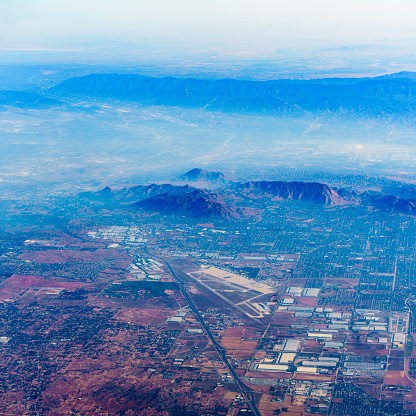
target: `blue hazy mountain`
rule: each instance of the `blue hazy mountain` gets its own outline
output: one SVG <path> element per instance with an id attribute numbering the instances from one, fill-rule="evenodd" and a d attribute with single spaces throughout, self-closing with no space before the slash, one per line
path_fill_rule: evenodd
<path id="1" fill-rule="evenodd" d="M 96 192 L 83 192 L 79 194 L 79 197 L 106 204 L 111 203 L 116 206 L 127 208 L 141 209 L 148 212 L 156 212 L 164 214 L 185 215 L 194 218 L 223 219 L 234 219 L 239 218 L 244 214 L 244 210 L 239 210 L 232 206 L 226 204 L 217 194 L 201 189 L 192 188 L 187 185 L 183 186 L 179 186 L 168 184 L 152 184 L 148 185 L 139 185 L 129 188 L 124 188 L 120 190 L 113 190 L 108 186 Z"/>
<path id="2" fill-rule="evenodd" d="M 23 109 L 36 109 L 56 107 L 61 105 L 62 103 L 56 99 L 45 97 L 39 94 L 35 93 L 21 91 L 5 90 L 0 90 L 0 106 L 8 107 L 7 106 L 15 107 Z"/>
<path id="3" fill-rule="evenodd" d="M 239 219 L 244 211 L 233 206 L 227 204 L 220 200 L 217 195 L 200 189 L 195 189 L 184 193 L 165 193 L 153 196 L 138 202 L 133 205 L 134 208 L 143 210 L 149 212 L 155 212 L 165 214 L 187 216 L 194 218 L 209 219 Z"/>
<path id="4" fill-rule="evenodd" d="M 81 77 L 71 78 L 52 88 L 48 92 L 65 96 L 80 95 L 131 101 L 157 105 L 190 107 L 224 111 L 282 113 L 331 113 L 388 119 L 395 118 L 410 120 L 416 115 L 416 73 L 404 72 L 375 78 L 359 78 L 312 80 L 243 81 L 230 79 L 216 80 L 184 79 L 170 77 L 158 78 L 138 75 L 116 74 L 93 74 Z"/>
<path id="5" fill-rule="evenodd" d="M 223 173 L 219 172 L 210 172 L 199 168 L 195 168 L 190 170 L 178 178 L 181 181 L 194 183 L 193 182 L 201 183 L 214 184 L 224 184 L 228 179 Z"/>
<path id="6" fill-rule="evenodd" d="M 237 183 L 232 186 L 237 191 L 247 196 L 265 196 L 271 198 L 277 198 L 285 200 L 293 200 L 326 205 L 335 205 L 344 203 L 343 199 L 337 192 L 337 191 L 326 184 L 314 182 L 301 182 L 295 181 L 291 182 L 279 181 L 253 181 L 255 182 Z"/>
<path id="7" fill-rule="evenodd" d="M 188 186 L 189 185 L 182 186 L 178 186 L 170 184 L 152 184 L 148 185 L 139 185 L 128 188 L 124 188 L 120 190 L 113 190 L 108 186 L 96 192 L 81 192 L 78 196 L 102 202 L 113 200 L 128 202 L 138 201 L 158 195 L 163 194 L 180 194 L 192 192 L 196 189 Z"/>
<path id="8" fill-rule="evenodd" d="M 344 205 L 352 205 L 366 209 L 370 207 L 383 211 L 391 211 L 408 215 L 416 215 L 416 198 L 404 198 L 390 193 L 373 191 L 360 193 L 352 190 L 334 188 L 324 183 L 317 182 L 285 181 L 252 181 L 243 183 L 234 182 L 216 192 L 195 187 L 164 184 L 139 185 L 129 188 L 113 190 L 108 186 L 96 192 L 83 192 L 78 195 L 82 200 L 86 199 L 108 205 L 108 208 L 129 209 L 139 209 L 149 212 L 173 215 L 183 215 L 195 218 L 218 219 L 236 219 L 257 215 L 255 211 L 235 205 L 235 197 L 243 196 L 245 202 L 275 199 L 289 200 L 325 206 Z M 182 176 L 199 177 L 201 173 L 210 174 L 199 169 L 193 169 Z M 217 176 L 224 177 L 221 172 L 210 172 Z M 226 194 L 228 202 L 224 202 Z"/>

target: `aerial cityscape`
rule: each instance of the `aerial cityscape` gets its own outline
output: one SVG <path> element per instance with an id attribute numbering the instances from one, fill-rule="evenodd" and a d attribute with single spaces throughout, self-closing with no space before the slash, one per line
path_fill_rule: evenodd
<path id="1" fill-rule="evenodd" d="M 339 2 L 326 0 L 279 2 L 160 0 L 74 0 L 70 2 L 2 0 L 0 18 L 0 350 L 0 415 L 61 416 L 416 416 L 416 105 L 415 4 L 409 0 L 374 0 Z"/>
<path id="2" fill-rule="evenodd" d="M 273 415 L 363 415 L 415 414 L 416 353 L 413 342 L 415 302 L 415 212 L 401 212 L 393 205 L 366 205 L 339 195 L 346 194 L 318 183 L 270 182 L 256 193 L 256 182 L 251 182 L 249 194 L 246 183 L 214 189 L 225 200 L 238 200 L 246 207 L 215 206 L 211 192 L 206 206 L 198 188 L 180 185 L 145 185 L 113 191 L 109 187 L 72 196 L 54 198 L 53 203 L 18 207 L 5 216 L 13 218 L 14 228 L 2 232 L 1 334 L 2 354 L 1 414 L 164 414 L 167 403 L 171 415 L 223 415 L 246 414 Z M 225 175 L 196 169 L 177 179 L 217 181 Z M 192 196 L 192 202 L 170 198 Z M 172 212 L 164 212 L 166 199 Z M 245 208 L 246 217 L 237 215 Z"/>

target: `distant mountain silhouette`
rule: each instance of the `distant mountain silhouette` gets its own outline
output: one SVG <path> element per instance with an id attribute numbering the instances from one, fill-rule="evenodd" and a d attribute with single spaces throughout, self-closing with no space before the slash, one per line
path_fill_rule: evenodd
<path id="1" fill-rule="evenodd" d="M 404 71 L 400 72 L 376 77 L 376 79 L 381 80 L 388 80 L 399 79 L 408 80 L 416 82 L 416 72 Z"/>
<path id="2" fill-rule="evenodd" d="M 82 197 L 86 198 L 103 202 L 105 202 L 109 201 L 114 198 L 115 194 L 111 189 L 110 187 L 106 186 L 106 187 L 96 192 L 83 192 L 78 195 Z"/>
<path id="3" fill-rule="evenodd" d="M 67 95 L 76 94 L 106 98 L 112 98 L 131 101 L 145 102 L 151 104 L 174 106 L 197 107 L 218 110 L 260 111 L 266 109 L 271 109 L 275 111 L 289 111 L 297 109 L 285 103 L 273 93 L 271 89 L 262 82 L 240 81 L 228 79 L 215 81 L 211 80 L 187 79 L 180 79 L 171 77 L 157 78 L 138 75 L 112 74 L 92 74 L 86 76 L 69 79 L 54 87 L 50 88 L 49 92 Z"/>
<path id="4" fill-rule="evenodd" d="M 202 182 L 218 184 L 219 183 L 225 183 L 226 179 L 225 175 L 220 172 L 209 172 L 198 168 L 194 168 L 179 177 L 179 180 L 183 181 L 196 182 Z"/>
<path id="5" fill-rule="evenodd" d="M 0 90 L 0 106 L 10 106 L 25 109 L 40 109 L 60 106 L 62 103 L 55 99 L 48 98 L 38 94 L 21 91 L 4 90 Z"/>
<path id="6" fill-rule="evenodd" d="M 241 112 L 296 113 L 301 114 L 315 112 L 328 114 L 333 113 L 340 115 L 353 114 L 357 116 L 389 119 L 412 120 L 416 114 L 416 77 L 414 73 L 405 72 L 381 77 L 358 79 L 294 80 L 254 81 L 242 81 L 229 79 L 217 80 L 183 79 L 170 77 L 158 78 L 137 75 L 115 74 L 95 74 L 69 79 L 49 90 L 53 94 L 68 95 L 78 94 L 82 95 L 132 101 L 158 105 L 178 106 Z"/>

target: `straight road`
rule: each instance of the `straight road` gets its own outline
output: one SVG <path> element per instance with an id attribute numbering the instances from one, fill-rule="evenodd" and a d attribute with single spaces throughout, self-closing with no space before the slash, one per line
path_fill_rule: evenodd
<path id="1" fill-rule="evenodd" d="M 202 326 L 208 337 L 222 360 L 227 367 L 230 373 L 238 387 L 247 404 L 255 416 L 262 416 L 256 405 L 254 391 L 243 383 L 235 372 L 234 369 L 226 357 L 226 350 L 221 346 L 217 342 L 213 336 L 200 313 L 195 306 L 192 300 L 186 290 L 183 283 L 171 266 L 164 258 L 149 253 L 145 250 L 149 255 L 163 261 L 167 266 L 173 277 L 179 285 L 181 293 L 187 301 L 191 309 Z"/>

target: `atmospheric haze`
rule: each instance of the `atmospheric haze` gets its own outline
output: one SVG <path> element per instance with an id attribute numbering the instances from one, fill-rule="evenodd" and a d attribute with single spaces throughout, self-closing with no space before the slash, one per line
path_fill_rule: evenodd
<path id="1" fill-rule="evenodd" d="M 167 68 L 166 74 L 174 75 L 251 77 L 259 78 L 346 75 L 374 75 L 404 70 L 414 70 L 415 30 L 413 20 L 416 5 L 411 1 L 310 1 L 299 0 L 290 2 L 263 0 L 254 3 L 246 1 L 164 1 L 98 1 L 92 0 L 67 2 L 11 0 L 3 0 L 1 4 L 0 43 L 5 62 L 14 63 L 83 63 L 120 64 L 133 67 L 150 65 Z M 226 72 L 227 65 L 236 63 L 236 67 Z"/>
<path id="2" fill-rule="evenodd" d="M 416 159 L 416 2 L 412 0 L 257 0 L 0 0 L 0 391 L 0 415 L 207 416 L 251 415 L 259 416 L 320 415 L 416 416 Z"/>

